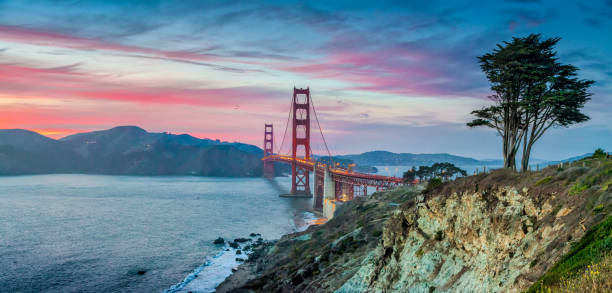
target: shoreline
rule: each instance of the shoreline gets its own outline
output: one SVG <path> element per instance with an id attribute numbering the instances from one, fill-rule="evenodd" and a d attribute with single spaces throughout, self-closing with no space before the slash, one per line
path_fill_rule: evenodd
<path id="1" fill-rule="evenodd" d="M 270 248 L 274 246 L 278 239 L 268 240 L 264 240 L 260 234 L 251 233 L 247 238 L 225 239 L 223 245 L 217 254 L 211 257 L 207 257 L 204 263 L 193 270 L 179 282 L 163 291 L 165 293 L 210 292 L 227 292 L 245 283 L 256 276 L 258 261 Z M 295 213 L 292 220 L 292 229 L 279 237 L 305 231 L 312 225 L 316 225 L 322 217 L 322 214 L 316 211 L 310 210 Z"/>
<path id="2" fill-rule="evenodd" d="M 265 241 L 263 245 L 249 254 L 248 259 L 233 270 L 231 274 L 226 277 L 221 283 L 217 285 L 214 292 L 222 293 L 231 292 L 235 289 L 245 286 L 247 282 L 258 277 L 263 269 L 263 258 L 274 246 L 278 240 L 272 240 L 270 241 Z M 324 218 L 321 212 L 316 211 L 312 211 L 304 212 L 303 214 L 309 213 L 313 216 L 308 218 L 302 217 L 296 217 L 296 229 L 289 233 L 282 235 L 281 238 L 288 235 L 305 231 L 312 225 L 318 225 L 318 221 L 322 218 Z M 305 224 L 300 227 L 298 225 L 300 220 Z"/>
<path id="3" fill-rule="evenodd" d="M 263 263 L 263 257 L 271 247 L 275 245 L 276 241 L 270 241 L 265 244 L 257 254 L 251 254 L 247 260 L 231 271 L 233 272 L 228 276 L 216 287 L 214 292 L 224 293 L 231 292 L 235 289 L 242 287 L 249 281 L 259 276 L 260 268 Z"/>

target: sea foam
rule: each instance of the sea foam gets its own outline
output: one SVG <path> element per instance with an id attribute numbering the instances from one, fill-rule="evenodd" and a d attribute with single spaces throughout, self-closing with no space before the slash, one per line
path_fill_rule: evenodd
<path id="1" fill-rule="evenodd" d="M 247 252 L 242 251 L 242 254 L 236 254 L 236 249 L 225 250 L 230 247 L 226 245 L 218 254 L 213 257 L 208 258 L 204 264 L 195 269 L 179 283 L 165 290 L 164 293 L 185 293 L 189 292 L 198 293 L 204 293 L 215 292 L 215 288 L 229 276 L 232 274 L 232 269 L 239 266 L 240 262 L 236 261 L 236 257 L 246 259 L 248 256 Z M 293 232 L 300 232 L 304 231 L 318 219 L 312 212 L 303 212 L 293 223 Z"/>

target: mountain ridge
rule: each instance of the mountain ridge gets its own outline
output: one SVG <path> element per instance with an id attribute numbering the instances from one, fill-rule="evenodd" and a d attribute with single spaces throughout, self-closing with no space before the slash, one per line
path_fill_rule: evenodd
<path id="1" fill-rule="evenodd" d="M 200 139 L 187 134 L 176 135 L 164 132 L 160 133 L 149 132 L 137 126 L 118 126 L 111 129 L 73 134 L 56 140 L 30 130 L 18 129 L 0 130 L 0 175 L 11 175 L 57 173 L 117 174 L 124 175 L 188 175 L 211 176 L 261 176 L 261 156 L 263 151 L 256 146 L 235 142 L 221 142 L 220 140 Z"/>
<path id="2" fill-rule="evenodd" d="M 136 175 L 190 175 L 213 176 L 257 176 L 261 174 L 261 158 L 263 150 L 254 145 L 237 142 L 226 142 L 205 138 L 198 138 L 188 134 L 171 134 L 167 132 L 148 132 L 139 126 L 119 126 L 108 129 L 74 134 L 57 139 L 50 138 L 33 131 L 22 129 L 0 129 L 0 175 L 59 173 L 63 172 L 78 173 Z M 355 170 L 359 172 L 377 173 L 375 166 L 428 166 L 435 163 L 448 162 L 460 166 L 501 166 L 501 160 L 482 160 L 445 153 L 422 154 L 408 153 L 395 153 L 388 151 L 376 150 L 358 154 L 338 155 L 333 157 L 334 162 L 339 162 L 345 165 L 356 164 Z M 590 155 L 586 154 L 563 160 L 555 161 L 537 161 L 542 166 L 578 159 Z M 276 169 L 278 175 L 289 172 L 286 165 L 278 165 Z M 216 164 L 218 159 L 229 164 L 219 164 L 219 170 L 205 167 Z"/>
<path id="3" fill-rule="evenodd" d="M 341 155 L 337 157 L 353 160 L 356 164 L 373 165 L 371 166 L 381 165 L 414 166 L 429 165 L 440 162 L 447 162 L 459 165 L 482 165 L 485 161 L 478 160 L 473 158 L 454 155 L 446 153 L 419 154 L 409 153 L 397 153 L 380 150 L 376 150 L 358 154 Z"/>

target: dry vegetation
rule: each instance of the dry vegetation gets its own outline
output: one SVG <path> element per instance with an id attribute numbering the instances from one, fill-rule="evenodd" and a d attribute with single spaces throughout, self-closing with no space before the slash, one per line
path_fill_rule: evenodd
<path id="1" fill-rule="evenodd" d="M 470 191 L 481 193 L 486 201 L 495 201 L 489 192 L 505 186 L 512 186 L 531 197 L 537 207 L 546 202 L 551 204 L 551 212 L 542 219 L 533 220 L 535 230 L 561 221 L 566 228 L 556 232 L 555 239 L 549 249 L 531 262 L 529 272 L 524 277 L 532 286 L 528 292 L 612 292 L 612 177 L 612 159 L 604 157 L 595 157 L 568 164 L 551 166 L 536 172 L 517 173 L 507 170 L 497 170 L 490 173 L 461 178 L 435 186 L 428 186 L 423 193 L 414 188 L 404 188 L 376 194 L 366 200 L 358 199 L 341 206 L 333 219 L 321 226 L 312 226 L 306 231 L 285 236 L 260 258 L 255 260 L 257 276 L 239 287 L 259 292 L 328 292 L 339 288 L 356 272 L 365 256 L 381 241 L 381 234 L 391 215 L 399 209 L 409 209 L 414 207 L 417 199 L 422 194 L 425 199 Z"/>

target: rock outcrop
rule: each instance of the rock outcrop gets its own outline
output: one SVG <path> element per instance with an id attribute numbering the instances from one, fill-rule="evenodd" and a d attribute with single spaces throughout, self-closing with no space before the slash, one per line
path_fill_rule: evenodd
<path id="1" fill-rule="evenodd" d="M 327 224 L 310 228 L 306 231 L 284 237 L 250 268 L 256 277 L 235 287 L 259 292 L 519 292 L 527 289 L 561 258 L 584 235 L 587 228 L 599 222 L 610 214 L 612 195 L 605 184 L 612 179 L 612 162 L 605 162 L 592 167 L 548 168 L 541 172 L 518 174 L 503 170 L 460 179 L 423 192 L 417 188 L 405 188 L 377 194 L 366 200 L 357 200 L 342 206 Z M 588 186 L 582 192 L 575 194 L 569 191 L 577 184 Z"/>

